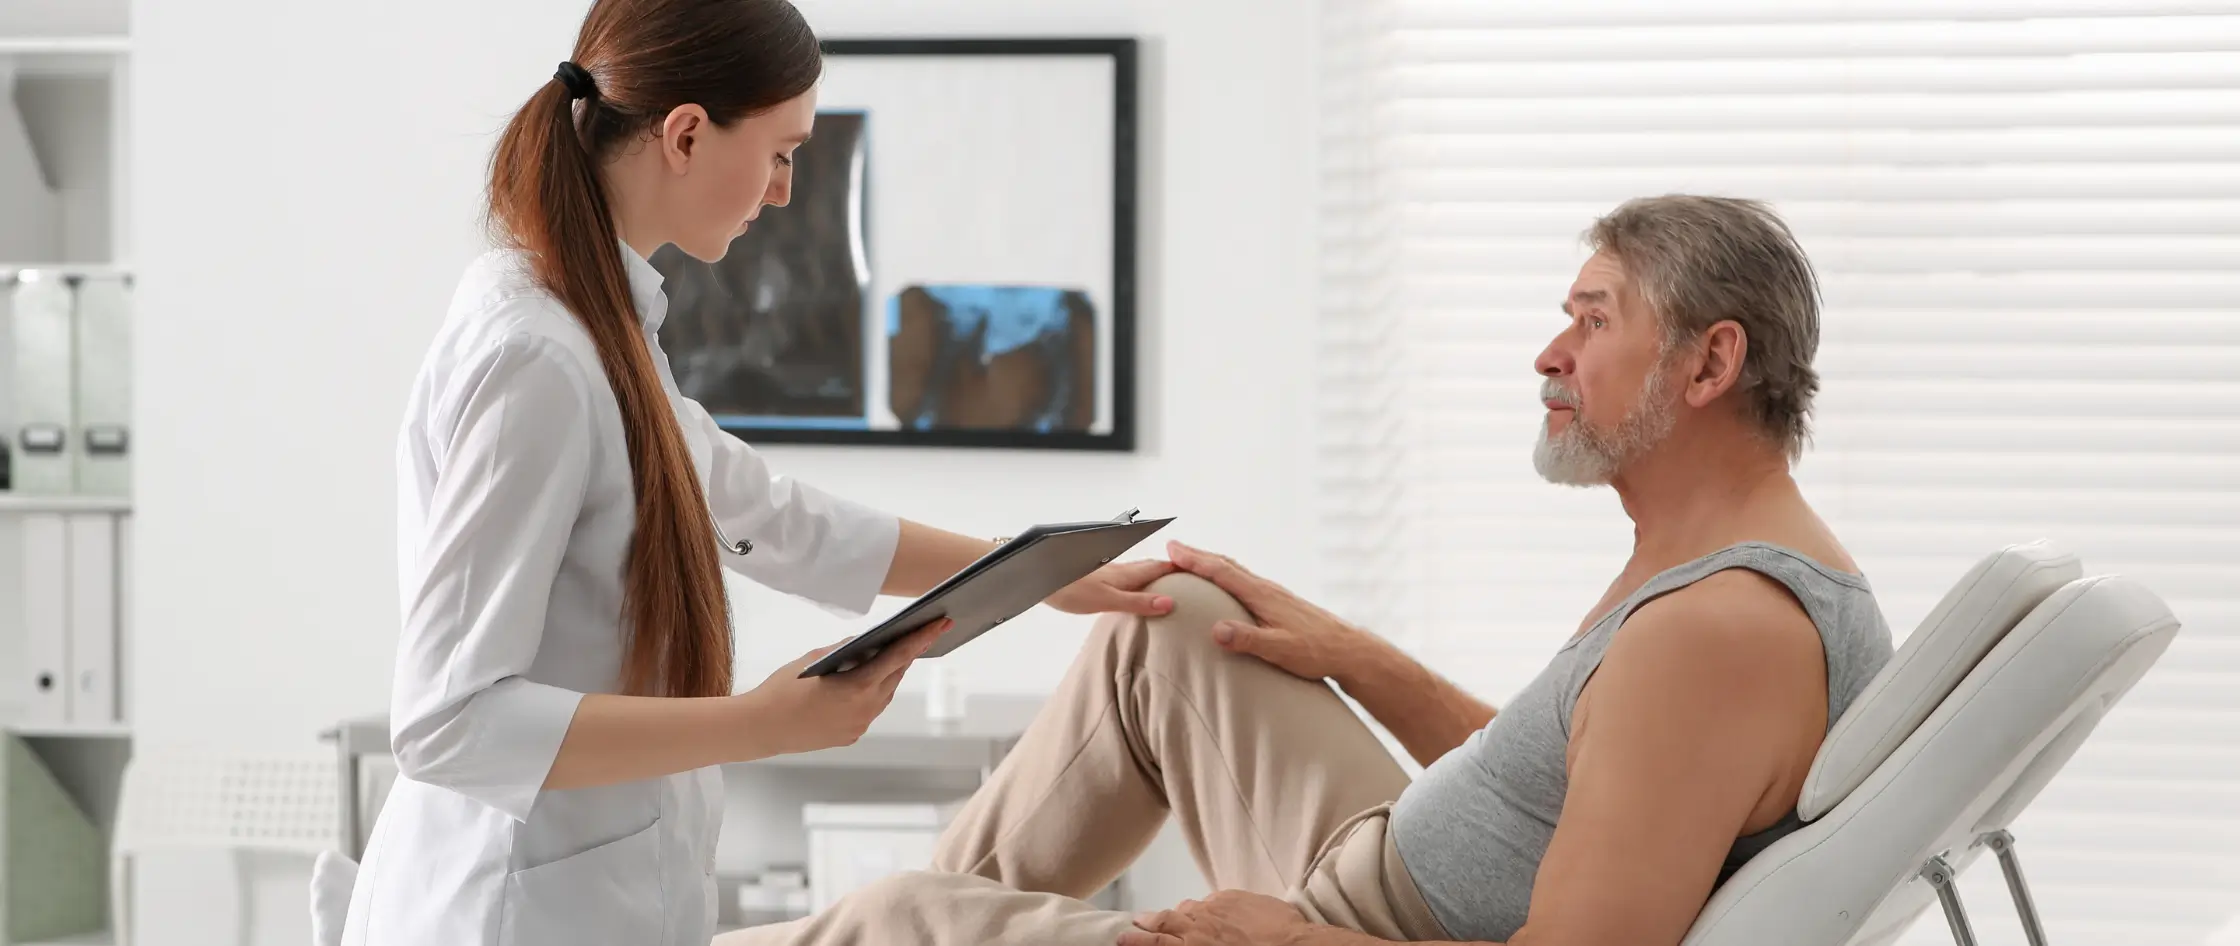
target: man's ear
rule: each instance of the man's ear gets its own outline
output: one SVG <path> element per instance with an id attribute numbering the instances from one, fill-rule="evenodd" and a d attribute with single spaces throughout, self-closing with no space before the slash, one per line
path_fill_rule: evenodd
<path id="1" fill-rule="evenodd" d="M 1703 407 L 1740 384 L 1748 347 L 1747 333 L 1737 321 L 1725 320 L 1712 325 L 1696 342 L 1701 352 L 1694 360 L 1694 372 L 1687 380 L 1685 398 L 1692 407 Z"/>

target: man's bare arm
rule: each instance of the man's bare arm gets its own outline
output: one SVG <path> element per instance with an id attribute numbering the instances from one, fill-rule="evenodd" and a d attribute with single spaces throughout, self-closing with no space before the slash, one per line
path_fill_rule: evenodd
<path id="1" fill-rule="evenodd" d="M 1289 941 L 1294 946 L 1406 946 L 1402 942 L 1388 940 L 1341 928 L 1322 926 L 1314 926 L 1309 928 L 1299 937 Z M 1507 946 L 1501 943 L 1485 942 L 1462 943 L 1458 942 L 1433 942 L 1417 941 L 1411 946 Z"/>
<path id="2" fill-rule="evenodd" d="M 1811 621 L 1785 589 L 1752 572 L 1730 570 L 1640 608 L 1618 633 L 1573 712 L 1563 812 L 1535 879 L 1527 921 L 1510 942 L 1514 946 L 1620 943 L 1669 946 L 1680 943 L 1713 890 L 1735 838 L 1764 826 L 1792 806 L 1826 726 L 1825 664 L 1820 639 Z"/>
<path id="3" fill-rule="evenodd" d="M 1415 760 L 1428 766 L 1491 722 L 1497 711 L 1427 668 L 1381 638 L 1364 632 L 1360 634 L 1352 652 L 1332 678 L 1401 743 Z"/>

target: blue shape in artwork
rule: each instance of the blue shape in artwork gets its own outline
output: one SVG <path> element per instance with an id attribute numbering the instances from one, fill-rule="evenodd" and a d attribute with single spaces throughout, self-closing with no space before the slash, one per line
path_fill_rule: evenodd
<path id="1" fill-rule="evenodd" d="M 980 356 L 983 361 L 1028 346 L 1048 336 L 1064 333 L 1069 315 L 1062 301 L 1066 290 L 1042 287 L 956 285 L 923 287 L 924 291 L 947 310 L 945 323 L 952 340 L 968 339 L 986 323 Z M 899 299 L 888 300 L 888 336 L 899 334 Z"/>
<path id="2" fill-rule="evenodd" d="M 777 415 L 719 414 L 713 416 L 719 426 L 728 430 L 743 428 L 867 430 L 869 426 L 868 418 L 859 417 L 808 417 Z"/>

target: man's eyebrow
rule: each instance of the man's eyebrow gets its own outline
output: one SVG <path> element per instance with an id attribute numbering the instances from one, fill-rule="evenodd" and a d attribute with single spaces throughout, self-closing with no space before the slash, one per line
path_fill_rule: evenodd
<path id="1" fill-rule="evenodd" d="M 1574 314 L 1573 302 L 1594 306 L 1599 306 L 1609 301 L 1610 296 L 1608 292 L 1603 290 L 1583 290 L 1572 293 L 1569 299 L 1559 306 L 1566 315 Z"/>

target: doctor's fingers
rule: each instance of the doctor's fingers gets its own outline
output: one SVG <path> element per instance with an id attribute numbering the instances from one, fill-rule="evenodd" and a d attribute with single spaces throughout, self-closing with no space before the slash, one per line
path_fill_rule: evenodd
<path id="1" fill-rule="evenodd" d="M 878 690 L 878 696 L 881 707 L 891 703 L 910 666 L 906 664 L 896 669 L 881 680 Z"/>
<path id="2" fill-rule="evenodd" d="M 1181 567 L 1171 561 L 1151 559 L 1113 564 L 1107 568 L 1111 578 L 1111 586 L 1122 591 L 1140 591 L 1153 581 L 1177 570 Z"/>

